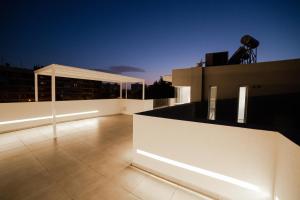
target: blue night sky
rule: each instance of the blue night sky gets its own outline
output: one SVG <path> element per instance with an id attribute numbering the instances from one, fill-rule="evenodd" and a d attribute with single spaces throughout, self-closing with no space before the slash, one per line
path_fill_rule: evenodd
<path id="1" fill-rule="evenodd" d="M 107 69 L 112 66 L 131 66 L 142 68 L 146 72 L 129 72 L 124 74 L 145 78 L 148 83 L 158 79 L 161 75 L 170 74 L 172 68 L 193 66 L 203 58 L 207 52 L 221 51 L 228 50 L 231 56 L 240 45 L 240 39 L 242 35 L 249 34 L 258 39 L 261 44 L 258 49 L 258 61 L 265 61 L 300 58 L 300 3 L 296 1 L 283 0 L 279 2 L 258 0 L 246 1 L 192 1 L 186 0 L 178 1 L 156 0 L 118 1 L 114 0 L 96 1 L 25 1 L 0 1 L 0 50 L 1 62 L 8 62 L 30 68 L 34 65 L 45 65 L 53 63 L 92 68 Z"/>

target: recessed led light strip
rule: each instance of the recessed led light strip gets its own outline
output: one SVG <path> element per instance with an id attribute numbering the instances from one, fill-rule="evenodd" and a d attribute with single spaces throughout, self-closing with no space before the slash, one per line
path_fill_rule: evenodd
<path id="1" fill-rule="evenodd" d="M 51 116 L 47 116 L 31 118 L 15 120 L 5 121 L 0 122 L 0 125 L 12 124 L 24 122 L 35 121 L 47 119 L 51 119 L 53 118 L 52 114 Z M 94 111 L 79 112 L 75 113 L 71 113 L 56 115 L 57 118 L 67 117 L 71 116 L 75 116 L 89 114 L 100 112 L 97 110 L 92 110 Z"/>
<path id="2" fill-rule="evenodd" d="M 171 165 L 190 171 L 213 178 L 226 182 L 236 185 L 240 187 L 255 191 L 259 191 L 259 189 L 257 186 L 244 181 L 243 181 L 227 176 L 217 173 L 204 169 L 187 164 L 180 162 L 167 158 L 156 155 L 139 149 L 137 149 L 136 152 L 141 155 L 160 161 L 168 164 Z"/>
<path id="3" fill-rule="evenodd" d="M 67 117 L 71 116 L 86 115 L 84 114 L 98 113 L 99 111 L 98 110 L 94 110 L 94 111 L 81 112 L 73 113 L 64 114 L 56 115 L 57 118 Z"/>

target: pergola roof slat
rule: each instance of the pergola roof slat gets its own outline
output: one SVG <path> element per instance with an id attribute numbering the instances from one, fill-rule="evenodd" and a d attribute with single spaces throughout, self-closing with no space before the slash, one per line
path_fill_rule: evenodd
<path id="1" fill-rule="evenodd" d="M 142 82 L 146 81 L 144 79 L 127 76 L 115 74 L 104 72 L 94 70 L 84 69 L 76 67 L 73 67 L 55 64 L 52 64 L 37 70 L 35 70 L 35 73 L 39 75 L 46 75 L 50 76 L 52 75 L 52 71 L 54 68 L 55 72 L 55 76 L 62 77 L 70 78 L 83 79 L 100 81 L 115 82 L 119 83 L 122 82 L 131 82 L 133 83 L 138 82 Z"/>

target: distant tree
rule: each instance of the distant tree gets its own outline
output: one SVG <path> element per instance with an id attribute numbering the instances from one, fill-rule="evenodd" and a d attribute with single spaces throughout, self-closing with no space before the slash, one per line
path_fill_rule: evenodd
<path id="1" fill-rule="evenodd" d="M 159 80 L 154 82 L 153 85 L 151 85 L 147 86 L 146 91 L 146 98 L 148 99 L 152 99 L 169 98 L 174 98 L 175 95 L 174 88 L 170 82 L 165 82 L 161 76 Z"/>

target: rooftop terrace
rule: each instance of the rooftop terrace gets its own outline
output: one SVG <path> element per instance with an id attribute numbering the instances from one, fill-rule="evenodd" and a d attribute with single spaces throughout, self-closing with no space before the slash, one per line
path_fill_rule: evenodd
<path id="1" fill-rule="evenodd" d="M 54 139 L 51 125 L 38 127 L 0 134 L 0 200 L 13 199 L 53 199 L 58 200 L 85 199 L 118 199 L 135 200 L 139 199 L 148 200 L 156 199 L 175 200 L 202 200 L 207 198 L 201 197 L 197 194 L 143 172 L 131 166 L 132 152 L 132 116 L 126 115 L 116 115 L 59 123 L 57 126 L 57 138 Z"/>

